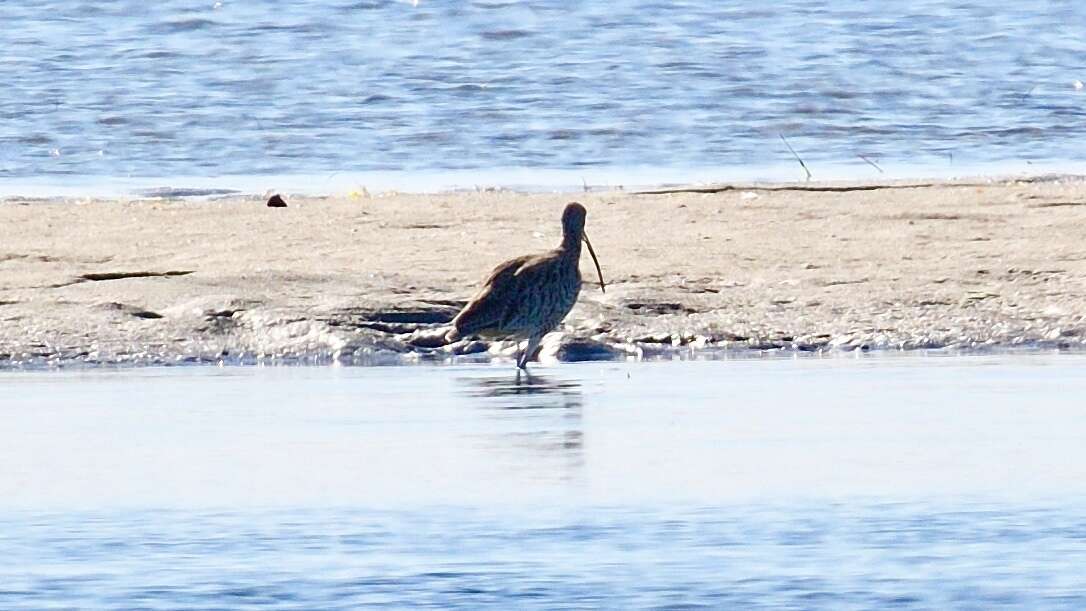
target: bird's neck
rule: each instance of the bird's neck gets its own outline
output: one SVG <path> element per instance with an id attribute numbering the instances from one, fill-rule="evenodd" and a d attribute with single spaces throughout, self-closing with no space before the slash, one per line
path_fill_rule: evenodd
<path id="1" fill-rule="evenodd" d="M 581 236 L 571 233 L 565 233 L 561 244 L 560 249 L 576 257 L 580 255 L 582 242 Z"/>

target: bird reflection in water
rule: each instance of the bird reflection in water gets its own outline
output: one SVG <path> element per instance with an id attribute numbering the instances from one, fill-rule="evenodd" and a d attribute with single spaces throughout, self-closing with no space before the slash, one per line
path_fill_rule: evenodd
<path id="1" fill-rule="evenodd" d="M 496 432 L 485 435 L 485 446 L 503 461 L 522 472 L 522 476 L 540 480 L 578 481 L 582 479 L 584 439 L 582 416 L 583 395 L 580 381 L 542 374 L 516 375 L 504 374 L 490 377 L 462 377 L 457 380 L 463 394 L 473 398 L 476 406 L 489 411 Z"/>
<path id="2" fill-rule="evenodd" d="M 529 374 L 518 371 L 515 376 L 482 377 L 478 378 L 463 378 L 459 380 L 467 386 L 466 395 L 474 397 L 505 400 L 495 402 L 492 406 L 504 409 L 537 409 L 560 408 L 572 409 L 581 407 L 581 391 L 579 382 L 573 380 L 554 378 L 540 374 Z"/>

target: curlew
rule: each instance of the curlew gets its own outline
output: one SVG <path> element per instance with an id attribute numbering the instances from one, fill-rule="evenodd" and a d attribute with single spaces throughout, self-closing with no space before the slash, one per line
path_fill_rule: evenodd
<path id="1" fill-rule="evenodd" d="M 579 268 L 582 241 L 587 245 L 598 273 L 601 290 L 605 290 L 601 269 L 591 244 L 584 232 L 586 209 L 574 201 L 565 207 L 562 217 L 563 239 L 557 248 L 541 254 L 520 256 L 500 264 L 491 273 L 475 296 L 453 320 L 453 329 L 447 333 L 446 340 L 450 342 L 469 335 L 527 337 L 527 344 L 516 360 L 518 368 L 523 369 L 539 345 L 542 338 L 562 321 L 576 302 L 582 284 Z"/>

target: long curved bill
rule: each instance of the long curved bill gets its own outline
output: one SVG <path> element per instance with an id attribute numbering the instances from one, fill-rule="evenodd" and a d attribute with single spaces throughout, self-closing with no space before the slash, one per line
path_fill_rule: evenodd
<path id="1" fill-rule="evenodd" d="M 593 248 L 586 234 L 582 234 L 583 240 L 588 247 L 588 249 L 597 270 L 601 291 L 606 292 L 604 280 L 602 274 L 601 268 Z"/>

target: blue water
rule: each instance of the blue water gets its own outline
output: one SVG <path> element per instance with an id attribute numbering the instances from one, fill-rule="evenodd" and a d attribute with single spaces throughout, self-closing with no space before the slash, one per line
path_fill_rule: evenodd
<path id="1" fill-rule="evenodd" d="M 192 368 L 3 374 L 0 384 L 0 608 L 352 609 L 360 606 L 490 608 L 1040 608 L 1082 609 L 1086 602 L 1086 413 L 1082 356 L 814 358 L 662 363 L 592 363 L 537 367 L 531 380 L 518 381 L 509 366 L 354 368 Z"/>
<path id="2" fill-rule="evenodd" d="M 891 177 L 914 173 L 952 174 L 970 169 L 1081 169 L 1086 122 L 1086 69 L 1086 4 L 1069 0 L 1040 3 L 961 1 L 882 2 L 682 2 L 440 1 L 342 0 L 334 2 L 61 1 L 2 2 L 0 17 L 0 187 L 30 184 L 58 187 L 142 177 L 174 182 L 224 176 L 295 176 L 290 186 L 311 191 L 325 190 L 333 177 L 399 173 L 398 186 L 411 189 L 430 172 L 471 187 L 472 181 L 569 182 L 638 178 L 643 182 L 682 176 L 804 178 L 778 134 L 784 134 L 820 179 L 846 172 L 867 178 L 884 176 L 864 156 Z M 527 171 L 509 179 L 509 167 Z"/>
<path id="3" fill-rule="evenodd" d="M 62 608 L 231 609 L 354 609 L 369 605 L 402 608 L 709 608 L 724 609 L 967 608 L 1080 609 L 1086 606 L 1086 513 L 1064 507 L 937 507 L 894 505 L 727 506 L 675 509 L 584 508 L 562 511 L 543 509 L 515 515 L 457 508 L 418 512 L 339 510 L 236 512 L 132 512 L 124 514 L 45 514 L 0 518 L 0 544 L 6 553 L 0 568 L 0 607 L 16 609 Z"/>

